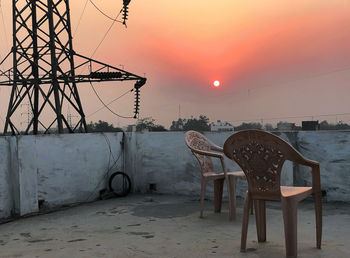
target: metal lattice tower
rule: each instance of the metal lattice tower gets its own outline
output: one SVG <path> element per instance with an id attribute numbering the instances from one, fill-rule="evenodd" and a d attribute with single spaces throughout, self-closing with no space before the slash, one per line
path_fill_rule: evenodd
<path id="1" fill-rule="evenodd" d="M 77 88 L 77 83 L 86 82 L 117 81 L 132 80 L 136 81 L 134 86 L 136 95 L 135 116 L 137 115 L 139 106 L 139 88 L 145 84 L 146 78 L 130 73 L 126 71 L 83 56 L 74 52 L 73 47 L 68 0 L 12 0 L 13 14 L 13 46 L 11 52 L 1 63 L 12 54 L 13 62 L 13 67 L 6 71 L 0 71 L 0 86 L 11 86 L 12 88 L 4 130 L 4 134 L 21 134 L 15 117 L 22 102 L 26 101 L 30 106 L 33 116 L 25 130 L 25 134 L 31 133 L 38 134 L 39 126 L 44 129 L 44 133 L 48 133 L 57 127 L 58 133 L 71 132 L 87 132 L 87 127 L 83 110 Z M 78 123 L 72 126 L 63 108 L 72 110 L 78 118 Z M 85 72 L 85 74 L 78 74 L 78 71 Z"/>

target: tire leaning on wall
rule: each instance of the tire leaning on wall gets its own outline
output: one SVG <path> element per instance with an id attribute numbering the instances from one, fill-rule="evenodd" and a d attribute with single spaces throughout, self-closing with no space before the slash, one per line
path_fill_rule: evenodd
<path id="1" fill-rule="evenodd" d="M 116 197 L 122 197 L 126 196 L 130 193 L 131 189 L 131 182 L 130 178 L 126 173 L 119 171 L 113 173 L 112 174 L 109 179 L 108 186 L 109 186 L 109 190 L 114 193 Z"/>

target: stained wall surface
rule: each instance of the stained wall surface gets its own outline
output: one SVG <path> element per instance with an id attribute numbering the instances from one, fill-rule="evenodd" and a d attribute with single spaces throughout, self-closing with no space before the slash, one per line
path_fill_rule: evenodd
<path id="1" fill-rule="evenodd" d="M 169 194 L 181 194 L 191 196 L 198 198 L 201 188 L 201 174 L 198 162 L 186 145 L 184 141 L 184 132 L 149 132 L 145 133 L 138 133 L 128 134 L 126 145 L 127 146 L 126 155 L 128 173 L 132 175 L 134 186 L 134 191 L 139 192 L 146 192 L 150 190 L 150 185 L 156 184 L 157 192 Z M 224 142 L 233 132 L 205 133 L 206 137 L 219 146 L 223 146 Z M 293 185 L 293 165 L 287 162 L 284 166 L 282 172 L 282 183 L 285 185 Z M 236 184 L 236 191 L 238 196 L 244 197 L 247 186 L 246 181 L 238 180 Z M 225 157 L 225 164 L 228 171 L 237 171 L 241 170 L 238 165 Z M 206 198 L 213 199 L 213 183 L 208 183 L 206 191 Z M 220 161 L 214 158 L 214 164 L 216 171 L 222 172 Z M 284 133 L 281 137 L 288 140 L 288 138 Z M 224 189 L 224 197 L 228 194 Z"/>
<path id="2" fill-rule="evenodd" d="M 0 137 L 0 218 L 5 218 L 15 214 L 22 215 L 39 211 L 39 207 L 58 207 L 64 205 L 94 200 L 98 199 L 100 191 L 107 188 L 108 178 L 113 171 L 125 171 L 131 178 L 133 192 L 146 193 L 152 191 L 162 194 L 184 195 L 199 199 L 201 180 L 199 164 L 185 144 L 184 139 L 184 132 L 149 132 L 147 133 L 126 133 L 124 138 L 122 133 L 71 134 L 61 135 Z M 321 182 L 325 201 L 341 201 L 350 202 L 350 132 L 301 132 L 295 133 L 279 133 L 278 135 L 290 143 L 306 157 L 321 162 Z M 311 169 L 286 162 L 282 171 L 282 185 L 311 185 Z M 204 135 L 221 147 L 226 140 L 232 132 L 211 132 Z M 237 195 L 243 197 L 247 187 L 246 182 L 239 180 L 236 185 Z M 226 166 L 229 171 L 241 170 L 232 160 L 225 159 Z M 209 183 L 207 187 L 207 199 L 213 199 L 213 184 Z M 220 164 L 218 160 L 214 164 L 217 171 L 222 172 Z"/>
<path id="3" fill-rule="evenodd" d="M 63 205 L 90 201 L 98 198 L 100 190 L 106 189 L 108 176 L 114 171 L 122 170 L 123 162 L 123 154 L 121 142 L 123 137 L 123 133 L 110 133 L 106 134 L 75 134 L 34 136 L 0 137 L 0 218 L 8 217 L 12 214 L 23 215 L 39 211 L 39 204 L 47 208 L 55 207 Z"/>

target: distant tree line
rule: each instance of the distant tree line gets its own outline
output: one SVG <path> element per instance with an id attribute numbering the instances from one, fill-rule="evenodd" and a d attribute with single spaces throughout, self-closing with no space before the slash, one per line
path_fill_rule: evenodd
<path id="1" fill-rule="evenodd" d="M 200 115 L 198 119 L 193 117 L 189 119 L 181 119 L 181 118 L 176 121 L 172 121 L 172 125 L 170 126 L 170 130 L 173 131 L 184 131 L 193 130 L 202 132 L 206 131 L 210 131 L 210 124 L 209 126 L 210 121 L 209 118 L 203 115 Z"/>
<path id="2" fill-rule="evenodd" d="M 148 118 L 139 119 L 136 125 L 136 131 L 167 131 L 164 126 L 157 124 L 155 124 L 155 119 L 154 119 L 151 117 L 146 117 Z"/>
<path id="3" fill-rule="evenodd" d="M 184 131 L 193 130 L 203 132 L 211 130 L 210 125 L 210 119 L 204 115 L 201 115 L 197 118 L 192 117 L 188 119 L 178 119 L 177 121 L 173 121 L 169 129 L 171 131 Z M 234 131 L 239 131 L 249 129 L 254 129 L 270 131 L 289 130 L 295 131 L 302 130 L 302 126 L 297 126 L 293 123 L 283 121 L 279 121 L 276 126 L 268 123 L 264 124 L 256 122 L 244 122 L 239 125 L 234 127 Z M 168 131 L 164 126 L 156 123 L 152 117 L 148 117 L 137 120 L 136 125 L 130 125 L 125 131 L 133 131 L 132 127 L 136 127 L 136 131 L 149 131 L 153 132 Z M 100 121 L 93 123 L 92 121 L 88 125 L 88 132 L 119 132 L 123 131 L 123 128 L 115 127 L 107 122 L 99 120 Z M 319 130 L 350 130 L 350 125 L 341 121 L 335 124 L 329 123 L 325 120 L 319 123 Z"/>
<path id="4" fill-rule="evenodd" d="M 345 123 L 342 121 L 339 122 L 335 124 L 329 123 L 325 120 L 320 123 L 320 130 L 348 130 L 350 129 L 350 125 Z"/>
<path id="5" fill-rule="evenodd" d="M 167 131 L 164 126 L 157 124 L 155 124 L 155 119 L 149 117 L 147 118 L 139 119 L 136 125 L 136 131 Z M 94 123 L 90 122 L 87 126 L 88 132 L 122 132 L 123 130 L 122 128 L 118 127 L 114 127 L 113 124 L 108 124 L 110 123 L 100 120 L 99 121 Z M 126 131 L 132 131 L 132 129 L 133 125 L 131 125 L 127 127 Z"/>
<path id="6" fill-rule="evenodd" d="M 100 120 L 99 121 L 94 123 L 92 122 L 90 122 L 87 126 L 88 133 L 89 132 L 120 132 L 124 131 L 122 129 L 118 127 L 114 127 L 113 124 L 108 124 L 110 123 Z"/>

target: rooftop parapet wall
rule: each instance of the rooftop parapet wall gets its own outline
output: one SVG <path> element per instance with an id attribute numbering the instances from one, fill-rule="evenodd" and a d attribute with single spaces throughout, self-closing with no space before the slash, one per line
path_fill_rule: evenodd
<path id="1" fill-rule="evenodd" d="M 22 215 L 38 211 L 40 202 L 47 207 L 56 207 L 68 204 L 93 200 L 98 198 L 99 191 L 106 188 L 108 176 L 107 170 L 115 162 L 114 166 L 109 173 L 118 170 L 123 170 L 122 145 L 123 133 L 97 133 L 95 134 L 78 134 L 35 136 L 0 137 L 0 218 L 8 217 L 12 214 L 18 214 Z M 150 132 L 146 133 L 125 133 L 125 171 L 131 178 L 133 191 L 145 193 L 150 191 L 150 185 L 155 186 L 158 193 L 162 193 L 191 196 L 199 200 L 201 178 L 199 166 L 197 161 L 185 144 L 183 132 Z M 343 201 L 350 202 L 350 132 L 319 132 L 310 132 L 277 133 L 278 135 L 290 143 L 306 157 L 321 162 L 321 184 L 328 201 Z M 303 186 L 311 184 L 311 173 L 304 167 L 287 162 L 282 171 L 282 184 Z M 204 134 L 215 143 L 221 146 L 232 132 L 211 132 Z M 237 195 L 243 197 L 247 188 L 246 181 L 237 181 Z M 226 159 L 227 168 L 231 171 L 240 170 L 234 162 Z M 213 184 L 209 183 L 207 189 L 207 198 L 213 198 Z M 220 164 L 217 160 L 215 167 L 221 172 Z"/>
<path id="2" fill-rule="evenodd" d="M 148 192 L 151 185 L 156 184 L 157 192 L 167 194 L 179 194 L 191 196 L 199 198 L 201 183 L 201 174 L 198 162 L 186 145 L 184 141 L 184 132 L 150 132 L 146 133 L 136 133 L 128 134 L 126 144 L 126 161 L 127 172 L 133 177 L 133 187 L 134 191 L 144 193 Z M 225 132 L 215 133 L 211 132 L 204 135 L 218 145 L 223 146 L 224 142 L 233 132 Z M 286 163 L 283 169 L 282 176 L 282 182 L 287 185 L 293 185 L 293 167 L 291 163 Z M 248 186 L 245 181 L 238 180 L 236 185 L 237 189 L 237 195 L 243 197 Z M 228 171 L 234 171 L 241 170 L 236 163 L 226 158 L 225 163 Z M 213 183 L 207 184 L 207 198 L 213 198 Z M 222 172 L 222 168 L 218 159 L 213 159 L 216 171 Z M 224 197 L 228 191 L 224 189 Z M 283 138 L 287 139 L 287 135 L 282 135 Z"/>
<path id="3" fill-rule="evenodd" d="M 6 137 L 0 137 L 0 218 L 8 217 L 11 215 L 11 211 L 13 206 L 13 196 L 11 186 L 10 169 L 10 161 L 11 157 L 10 152 L 10 139 Z"/>
<path id="4" fill-rule="evenodd" d="M 123 137 L 123 133 L 115 133 L 97 134 L 77 134 L 32 136 L 0 137 L 0 218 L 8 217 L 12 214 L 23 215 L 39 211 L 39 202 L 46 207 L 55 207 L 69 204 L 94 200 L 99 197 L 99 191 L 106 188 L 108 175 L 117 170 L 122 170 L 122 153 L 121 142 Z"/>
<path id="5" fill-rule="evenodd" d="M 133 133 L 128 136 L 126 156 L 127 156 L 127 172 L 132 176 L 134 184 L 134 191 L 143 193 L 149 191 L 150 184 L 157 184 L 157 193 L 178 194 L 188 195 L 199 198 L 200 190 L 200 169 L 197 161 L 185 144 L 183 132 L 150 132 L 146 133 Z M 298 132 L 279 132 L 275 134 L 288 142 L 307 158 L 320 162 L 321 170 L 321 181 L 322 189 L 326 195 L 324 200 L 331 201 L 341 201 L 350 202 L 350 143 L 350 132 L 338 131 L 316 131 L 308 132 L 300 131 Z M 282 185 L 311 186 L 311 169 L 287 161 L 282 170 Z M 209 132 L 204 135 L 221 147 L 232 132 Z M 247 187 L 245 181 L 237 181 L 237 195 L 243 197 Z M 226 166 L 229 171 L 241 170 L 238 166 L 226 158 Z M 213 187 L 211 183 L 207 187 L 207 198 L 213 198 Z M 215 165 L 218 171 L 221 171 L 220 165 L 217 161 Z"/>
<path id="6" fill-rule="evenodd" d="M 321 173 L 321 183 L 322 189 L 326 195 L 324 198 L 328 201 L 339 201 L 350 202 L 350 131 L 304 131 L 300 131 L 297 136 L 297 146 L 300 152 L 307 158 L 318 161 L 320 163 Z M 297 175 L 295 179 L 295 184 L 300 185 L 311 185 L 311 174 L 307 168 L 302 166 L 298 166 Z"/>

